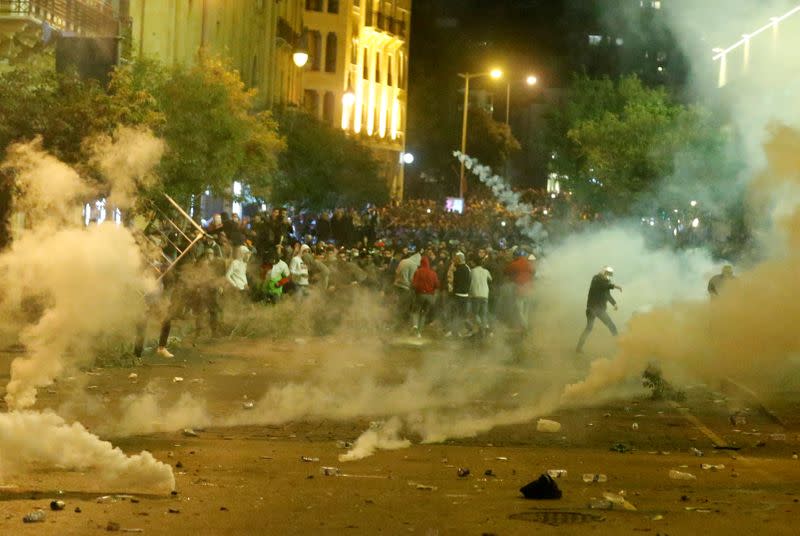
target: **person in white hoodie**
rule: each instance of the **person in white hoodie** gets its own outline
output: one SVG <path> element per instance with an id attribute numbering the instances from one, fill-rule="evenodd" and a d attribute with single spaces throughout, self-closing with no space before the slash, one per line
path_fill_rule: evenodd
<path id="1" fill-rule="evenodd" d="M 405 325 L 411 314 L 414 301 L 414 294 L 411 289 L 413 276 L 421 264 L 421 253 L 414 253 L 413 255 L 400 261 L 397 266 L 393 285 L 397 294 L 398 320 L 399 325 Z"/>
<path id="2" fill-rule="evenodd" d="M 232 286 L 241 291 L 248 290 L 247 271 L 247 264 L 249 260 L 251 252 L 246 246 L 239 246 L 235 251 L 235 257 L 228 268 L 225 277 Z"/>
<path id="3" fill-rule="evenodd" d="M 303 259 L 303 255 L 311 249 L 307 244 L 303 244 L 292 258 L 289 265 L 289 269 L 291 276 L 293 282 L 299 295 L 303 296 L 307 294 L 309 282 L 309 273 L 308 268 Z"/>
<path id="4" fill-rule="evenodd" d="M 485 258 L 477 258 L 475 266 L 470 272 L 470 294 L 471 310 L 475 317 L 479 329 L 485 332 L 489 332 L 489 311 L 488 304 L 490 288 L 489 286 L 492 281 L 491 273 L 484 266 Z"/>

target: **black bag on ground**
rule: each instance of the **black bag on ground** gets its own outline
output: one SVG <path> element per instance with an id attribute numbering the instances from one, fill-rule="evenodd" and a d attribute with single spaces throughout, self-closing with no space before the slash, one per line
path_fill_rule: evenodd
<path id="1" fill-rule="evenodd" d="M 560 499 L 562 496 L 562 492 L 557 485 L 553 478 L 543 473 L 538 479 L 527 484 L 520 489 L 520 491 L 526 499 L 534 499 L 545 500 Z"/>

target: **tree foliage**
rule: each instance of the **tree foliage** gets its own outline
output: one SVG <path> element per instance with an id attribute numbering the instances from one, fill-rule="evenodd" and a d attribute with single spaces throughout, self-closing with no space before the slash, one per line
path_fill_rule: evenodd
<path id="1" fill-rule="evenodd" d="M 478 159 L 485 165 L 489 165 L 499 171 L 513 153 L 521 149 L 519 142 L 513 135 L 509 125 L 494 120 L 490 113 L 479 107 L 471 107 L 469 113 L 467 153 L 472 157 Z"/>
<path id="2" fill-rule="evenodd" d="M 709 112 L 698 106 L 688 106 L 675 102 L 664 88 L 647 88 L 634 75 L 615 82 L 607 78 L 596 79 L 580 76 L 573 81 L 565 105 L 549 113 L 548 143 L 552 150 L 552 170 L 570 178 L 568 185 L 578 199 L 598 210 L 609 210 L 619 213 L 629 213 L 644 193 L 653 193 L 662 185 L 662 180 L 679 172 L 698 181 L 710 181 L 713 175 L 726 172 L 720 164 L 726 142 L 719 125 Z"/>
<path id="3" fill-rule="evenodd" d="M 318 209 L 336 206 L 358 206 L 367 203 L 383 204 L 389 200 L 388 183 L 380 176 L 378 164 L 368 148 L 338 129 L 332 127 L 306 113 L 294 110 L 286 110 L 279 116 L 280 132 L 286 138 L 287 149 L 280 157 L 280 172 L 274 184 L 271 199 L 279 203 L 291 202 L 299 206 Z"/>

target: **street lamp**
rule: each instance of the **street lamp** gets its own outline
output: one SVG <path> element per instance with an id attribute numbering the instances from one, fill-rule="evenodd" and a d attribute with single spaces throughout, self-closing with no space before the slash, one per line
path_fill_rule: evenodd
<path id="1" fill-rule="evenodd" d="M 307 44 L 307 37 L 305 33 L 303 33 L 300 38 L 299 42 L 294 51 L 293 56 L 293 61 L 295 65 L 299 68 L 303 68 L 307 63 L 309 59 L 309 56 Z"/>
<path id="2" fill-rule="evenodd" d="M 502 78 L 503 74 L 501 69 L 495 68 L 489 72 L 479 73 L 459 73 L 458 76 L 465 79 L 465 84 L 462 127 L 461 153 L 466 155 L 467 135 L 470 79 L 484 77 L 488 76 L 496 80 Z M 462 159 L 460 169 L 460 174 L 459 197 L 464 199 L 466 194 L 466 184 L 465 165 Z"/>
<path id="3" fill-rule="evenodd" d="M 511 86 L 510 80 L 507 85 L 506 113 L 506 125 L 510 125 L 510 108 Z M 530 87 L 534 86 L 538 83 L 538 79 L 535 75 L 530 75 L 525 79 L 525 83 Z"/>

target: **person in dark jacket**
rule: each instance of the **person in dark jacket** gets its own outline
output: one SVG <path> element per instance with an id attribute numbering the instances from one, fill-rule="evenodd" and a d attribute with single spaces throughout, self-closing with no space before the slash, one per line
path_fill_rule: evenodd
<path id="1" fill-rule="evenodd" d="M 469 327 L 469 318 L 470 308 L 469 297 L 471 282 L 471 272 L 469 267 L 466 262 L 465 255 L 461 252 L 457 252 L 454 258 L 453 285 L 453 297 L 454 301 L 453 320 L 453 333 L 458 334 L 465 324 Z"/>
<path id="2" fill-rule="evenodd" d="M 425 324 L 433 309 L 435 303 L 436 293 L 439 287 L 439 279 L 435 271 L 430 268 L 430 262 L 427 256 L 423 256 L 419 267 L 415 272 L 412 279 L 412 287 L 415 293 L 415 308 L 413 316 L 414 327 L 417 337 L 421 337 L 421 332 L 424 328 Z"/>
<path id="3" fill-rule="evenodd" d="M 587 300 L 586 316 L 587 320 L 586 326 L 580 337 L 576 350 L 579 353 L 581 353 L 586 340 L 593 327 L 596 318 L 605 324 L 613 336 L 617 336 L 617 329 L 614 323 L 607 313 L 607 304 L 610 302 L 616 311 L 617 305 L 614 299 L 611 295 L 611 290 L 616 289 L 622 291 L 622 288 L 611 281 L 614 272 L 613 268 L 607 266 L 598 274 L 594 276 L 591 282 Z"/>

